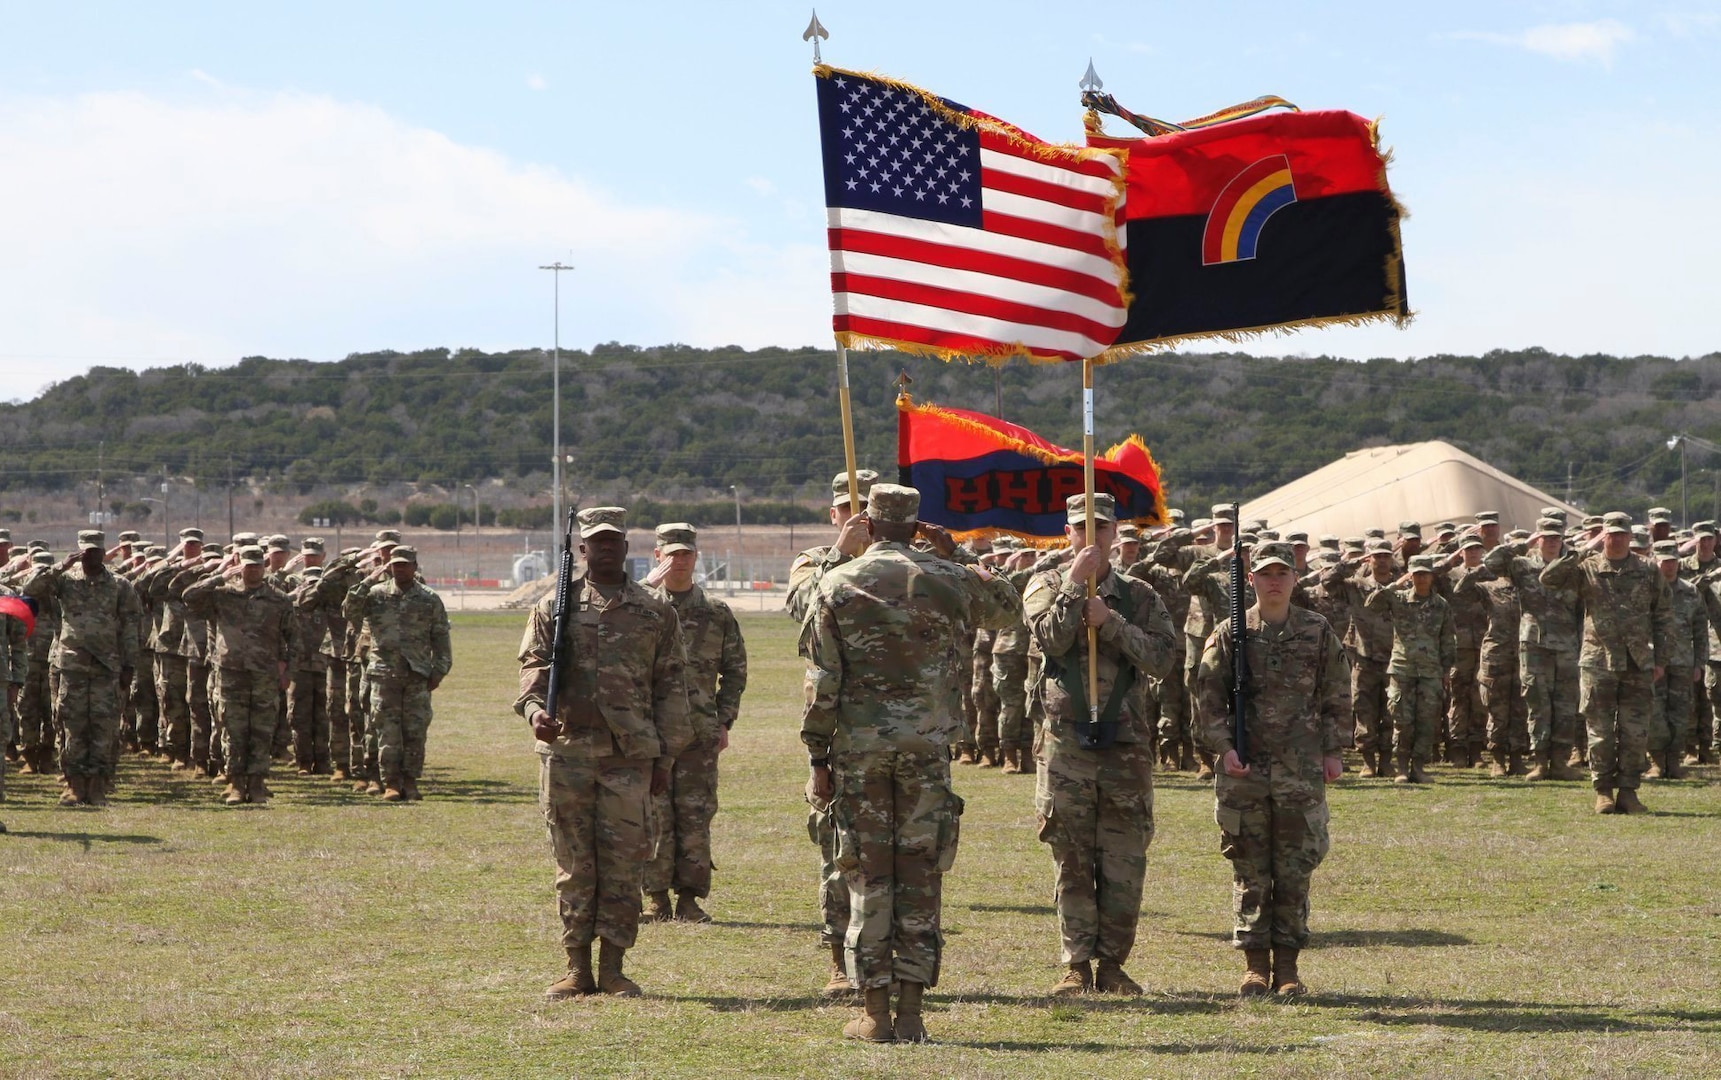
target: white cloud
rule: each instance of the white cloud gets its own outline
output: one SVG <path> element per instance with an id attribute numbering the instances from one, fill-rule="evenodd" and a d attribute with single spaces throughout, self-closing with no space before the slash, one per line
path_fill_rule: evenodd
<path id="1" fill-rule="evenodd" d="M 368 348 L 548 344 L 550 286 L 534 267 L 560 257 L 580 268 L 563 282 L 565 344 L 615 339 L 645 344 L 801 341 L 828 324 L 822 272 L 806 273 L 806 257 L 753 250 L 740 223 L 709 214 L 631 202 L 574 177 L 413 126 L 375 107 L 304 94 L 253 94 L 216 86 L 184 102 L 128 92 L 0 100 L 0 235 L 7 237 L 0 284 L 0 398 L 26 397 L 97 362 L 139 367 L 186 360 L 223 364 L 252 353 L 328 359 Z"/>
<path id="2" fill-rule="evenodd" d="M 1452 36 L 1456 38 L 1518 47 L 1528 51 L 1565 61 L 1592 61 L 1611 66 L 1617 47 L 1635 39 L 1636 35 L 1630 27 L 1610 18 L 1583 23 L 1544 24 L 1515 33 L 1479 32 L 1462 32 Z"/>
<path id="3" fill-rule="evenodd" d="M 535 91 L 543 91 L 547 89 L 548 83 L 544 76 L 540 74 L 535 73 L 528 76 L 526 80 L 526 85 L 531 89 Z"/>

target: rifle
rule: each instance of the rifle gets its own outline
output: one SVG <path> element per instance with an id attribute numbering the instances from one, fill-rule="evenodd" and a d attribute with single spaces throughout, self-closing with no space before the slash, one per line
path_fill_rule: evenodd
<path id="1" fill-rule="evenodd" d="M 1233 744 L 1240 763 L 1246 766 L 1248 762 L 1245 723 L 1248 670 L 1246 650 L 1246 625 L 1244 600 L 1245 578 L 1241 540 L 1241 524 L 1239 520 L 1233 530 L 1233 559 L 1230 569 L 1230 634 L 1233 653 L 1232 720 L 1232 732 Z M 1240 518 L 1240 503 L 1233 508 Z"/>
<path id="2" fill-rule="evenodd" d="M 576 508 L 570 507 L 567 518 L 559 562 L 553 614 L 552 645 L 545 710 L 552 722 L 556 722 L 556 710 L 561 684 L 563 657 L 567 631 L 573 562 L 572 541 L 575 522 Z"/>

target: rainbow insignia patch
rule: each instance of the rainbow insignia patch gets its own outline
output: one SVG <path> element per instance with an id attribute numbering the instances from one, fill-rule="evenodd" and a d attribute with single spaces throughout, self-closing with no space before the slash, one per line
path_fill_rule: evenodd
<path id="1" fill-rule="evenodd" d="M 1287 155 L 1280 154 L 1263 158 L 1246 168 L 1226 185 L 1208 216 L 1203 237 L 1203 264 L 1210 265 L 1255 259 L 1262 229 L 1269 218 L 1280 209 L 1298 201 Z"/>

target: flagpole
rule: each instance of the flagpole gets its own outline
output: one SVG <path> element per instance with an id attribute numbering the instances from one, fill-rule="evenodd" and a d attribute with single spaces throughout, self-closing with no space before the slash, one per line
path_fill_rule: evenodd
<path id="1" fill-rule="evenodd" d="M 1095 543 L 1095 435 L 1093 369 L 1093 359 L 1084 357 L 1082 364 L 1083 386 L 1084 458 L 1084 480 L 1086 515 L 1086 545 L 1091 548 Z M 1097 628 L 1090 623 L 1087 628 L 1088 656 L 1088 698 L 1091 723 L 1097 725 L 1099 718 L 1097 651 Z M 1097 595 L 1097 580 L 1089 577 L 1087 584 L 1087 595 L 1090 600 Z"/>
<path id="2" fill-rule="evenodd" d="M 858 512 L 860 508 L 860 497 L 854 433 L 853 429 L 848 361 L 845 347 L 839 339 L 837 343 L 838 392 L 844 443 L 845 463 L 848 479 L 850 516 Z"/>

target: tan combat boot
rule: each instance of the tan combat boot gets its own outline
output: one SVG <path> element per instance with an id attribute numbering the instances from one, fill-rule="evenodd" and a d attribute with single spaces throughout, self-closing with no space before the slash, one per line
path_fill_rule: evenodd
<path id="1" fill-rule="evenodd" d="M 893 1027 L 894 1041 L 901 1043 L 922 1043 L 930 1041 L 922 1019 L 923 984 L 904 980 L 899 983 L 895 1021 Z"/>
<path id="2" fill-rule="evenodd" d="M 820 992 L 821 996 L 828 998 L 841 998 L 849 996 L 853 991 L 845 967 L 845 946 L 839 942 L 831 945 L 831 969 L 829 979 Z"/>
<path id="3" fill-rule="evenodd" d="M 1139 996 L 1143 992 L 1141 986 L 1128 976 L 1117 961 L 1106 958 L 1098 958 L 1094 979 L 1094 989 L 1100 992 Z"/>
<path id="4" fill-rule="evenodd" d="M 1640 815 L 1649 814 L 1650 810 L 1639 800 L 1636 788 L 1620 788 L 1616 800 L 1616 812 L 1629 815 Z"/>
<path id="5" fill-rule="evenodd" d="M 1504 751 L 1496 749 L 1490 752 L 1491 760 L 1489 771 L 1490 778 L 1498 779 L 1507 777 L 1508 773 L 1507 759 Z"/>
<path id="6" fill-rule="evenodd" d="M 679 890 L 674 913 L 675 921 L 687 923 L 709 923 L 713 921 L 710 915 L 699 905 L 697 896 L 693 890 Z"/>
<path id="7" fill-rule="evenodd" d="M 1527 770 L 1524 764 L 1522 752 L 1511 752 L 1508 758 L 1508 775 L 1516 777 L 1521 777 L 1527 775 Z"/>
<path id="8" fill-rule="evenodd" d="M 333 783 L 346 783 L 351 779 L 345 767 L 336 764 L 330 774 L 329 780 Z"/>
<path id="9" fill-rule="evenodd" d="M 404 802 L 406 798 L 402 780 L 397 776 L 389 778 L 382 794 L 383 801 L 394 803 Z"/>
<path id="10" fill-rule="evenodd" d="M 642 915 L 642 921 L 649 922 L 664 922 L 671 921 L 674 916 L 672 905 L 667 890 L 656 890 L 647 894 L 648 903 Z"/>
<path id="11" fill-rule="evenodd" d="M 1551 767 L 1542 755 L 1538 754 L 1535 763 L 1530 769 L 1525 778 L 1529 783 L 1542 782 L 1551 778 Z"/>
<path id="12" fill-rule="evenodd" d="M 1268 949 L 1245 949 L 1246 972 L 1240 985 L 1239 996 L 1248 997 L 1266 996 L 1271 992 L 1272 986 L 1271 955 Z"/>
<path id="13" fill-rule="evenodd" d="M 1374 779 L 1377 775 L 1374 761 L 1371 754 L 1364 753 L 1362 761 L 1358 771 L 1359 778 L 1364 779 Z"/>
<path id="14" fill-rule="evenodd" d="M 1070 962 L 1063 978 L 1052 988 L 1051 995 L 1061 997 L 1076 996 L 1088 992 L 1093 986 L 1091 961 Z"/>
<path id="15" fill-rule="evenodd" d="M 989 768 L 998 767 L 1001 763 L 1000 756 L 997 749 L 980 751 L 977 761 L 978 765 L 983 768 Z"/>
<path id="16" fill-rule="evenodd" d="M 247 792 L 250 804 L 259 805 L 267 805 L 273 795 L 272 791 L 266 786 L 266 777 L 260 774 L 248 777 L 248 785 Z"/>
<path id="17" fill-rule="evenodd" d="M 639 986 L 621 972 L 626 950 L 605 939 L 600 939 L 599 958 L 599 968 L 596 982 L 598 991 L 607 995 L 621 997 L 640 997 L 642 992 Z"/>
<path id="18" fill-rule="evenodd" d="M 1559 781 L 1580 781 L 1586 779 L 1585 775 L 1566 761 L 1564 752 L 1557 749 L 1553 752 L 1549 774 L 1552 780 Z"/>
<path id="19" fill-rule="evenodd" d="M 1021 763 L 1022 753 L 1021 748 L 1008 748 L 1003 751 L 1003 762 L 1002 773 L 1006 775 L 1019 775 L 1023 772 Z"/>
<path id="20" fill-rule="evenodd" d="M 547 988 L 545 995 L 546 1001 L 559 1001 L 574 997 L 596 994 L 597 986 L 592 973 L 590 943 L 581 947 L 569 949 L 567 953 L 569 962 L 567 974 Z"/>
<path id="21" fill-rule="evenodd" d="M 1670 749 L 1667 754 L 1663 774 L 1664 778 L 1670 780 L 1682 780 L 1688 777 L 1687 771 L 1680 763 L 1680 756 L 1678 752 Z"/>
<path id="22" fill-rule="evenodd" d="M 419 790 L 415 777 L 409 776 L 403 776 L 402 781 L 404 785 L 403 792 L 407 801 L 415 802 L 422 801 L 422 795 Z"/>
<path id="23" fill-rule="evenodd" d="M 1598 788 L 1594 811 L 1598 814 L 1613 814 L 1619 812 L 1612 789 L 1606 789 Z"/>
<path id="24" fill-rule="evenodd" d="M 93 775 L 86 778 L 86 790 L 85 801 L 92 807 L 106 807 L 108 803 L 108 778 L 100 775 Z"/>
<path id="25" fill-rule="evenodd" d="M 1284 997 L 1300 996 L 1306 993 L 1306 987 L 1300 981 L 1297 969 L 1299 950 L 1292 948 L 1276 947 L 1273 951 L 1273 987 L 1275 994 Z"/>
<path id="26" fill-rule="evenodd" d="M 58 801 L 61 807 L 75 807 L 83 803 L 81 778 L 68 775 L 64 778 L 64 786 Z"/>
<path id="27" fill-rule="evenodd" d="M 1410 765 L 1410 776 L 1411 782 L 1418 784 L 1428 784 L 1433 782 L 1424 770 L 1421 762 L 1412 758 Z"/>
<path id="28" fill-rule="evenodd" d="M 862 1015 L 850 1021 L 843 1029 L 843 1037 L 872 1042 L 886 1043 L 894 1041 L 894 1032 L 890 1011 L 890 990 L 888 986 L 865 989 Z"/>
<path id="29" fill-rule="evenodd" d="M 1196 779 L 1200 782 L 1206 782 L 1214 779 L 1214 775 L 1211 756 L 1204 751 L 1199 751 L 1198 764 Z"/>
<path id="30" fill-rule="evenodd" d="M 1649 766 L 1643 775 L 1643 779 L 1656 780 L 1664 778 L 1663 762 L 1666 755 L 1653 752 L 1649 756 Z"/>
<path id="31" fill-rule="evenodd" d="M 247 795 L 244 776 L 233 775 L 229 777 L 227 784 L 221 795 L 222 801 L 225 805 L 236 806 L 246 802 Z"/>
<path id="32" fill-rule="evenodd" d="M 1396 773 L 1393 778 L 1393 783 L 1407 785 L 1413 782 L 1410 763 L 1408 755 L 1401 754 L 1398 758 Z"/>

